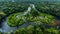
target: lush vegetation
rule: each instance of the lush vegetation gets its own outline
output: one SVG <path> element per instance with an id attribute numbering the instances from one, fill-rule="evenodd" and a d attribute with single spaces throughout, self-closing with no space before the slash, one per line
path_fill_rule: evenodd
<path id="1" fill-rule="evenodd" d="M 37 27 L 30 25 L 26 28 L 22 28 L 18 30 L 15 31 L 14 34 L 59 34 L 59 30 L 57 30 L 53 28 L 49 28 L 47 29 L 43 27 L 45 29 L 41 29 L 41 27 Z"/>
<path id="2" fill-rule="evenodd" d="M 17 3 L 14 3 L 10 4 L 10 3 L 6 5 L 8 6 L 4 9 L 3 10 L 6 14 L 8 12 L 9 13 L 18 12 L 27 10 L 28 5 L 26 5 L 19 3 L 17 6 Z"/>
<path id="3" fill-rule="evenodd" d="M 27 10 L 27 9 L 29 5 L 29 4 L 20 3 L 12 2 L 4 2 L 0 4 L 2 11 L 8 14 L 11 13 L 13 13 L 23 11 Z M 2 6 L 1 7 L 1 5 L 2 5 Z"/>
<path id="4" fill-rule="evenodd" d="M 27 10 L 29 5 L 29 4 L 22 3 L 18 2 L 20 3 L 14 2 L 0 2 L 0 20 L 1 20 L 7 16 L 9 16 L 11 14 L 19 12 L 23 12 Z"/>
<path id="5" fill-rule="evenodd" d="M 58 2 L 43 2 L 36 4 L 36 8 L 37 10 L 45 13 L 52 14 L 52 15 L 60 17 L 60 3 Z"/>
<path id="6" fill-rule="evenodd" d="M 1 22 L 1 20 L 2 20 L 7 17 L 7 23 L 10 27 L 17 27 L 17 30 L 13 32 L 5 32 L 3 34 L 60 34 L 60 29 L 59 30 L 57 30 L 59 27 L 57 29 L 55 28 L 56 26 L 52 26 L 52 23 L 53 25 L 57 24 L 57 22 L 55 23 L 55 18 L 56 16 L 59 16 L 60 17 L 60 6 L 59 3 L 43 2 L 40 3 L 41 2 L 35 4 L 35 8 L 32 7 L 32 6 L 30 6 L 30 4 L 31 2 L 29 2 L 29 5 L 28 2 L 26 4 L 25 3 L 20 3 L 20 2 L 0 2 L 0 22 Z M 23 27 L 23 28 L 19 28 L 19 26 L 24 25 L 24 23 L 28 23 L 30 25 L 26 27 Z M 26 10 L 28 9 L 28 7 L 31 7 L 31 9 L 30 12 Z M 2 34 L 2 32 L 0 32 L 0 34 Z M 27 11 L 28 13 L 26 13 Z M 33 3 L 33 2 L 32 2 Z M 25 13 L 26 13 L 26 14 Z M 54 17 L 55 16 L 55 17 Z M 60 22 L 59 22 L 60 23 Z M 0 23 L 1 24 L 1 23 Z M 59 26 L 59 25 L 58 25 Z M 47 26 L 47 27 L 46 27 Z"/>
<path id="7" fill-rule="evenodd" d="M 48 15 L 44 13 L 42 13 L 38 11 L 36 11 L 36 10 L 32 8 L 32 10 L 28 13 L 30 14 L 22 15 L 23 14 L 25 13 L 23 13 L 19 14 L 21 13 L 16 13 L 9 16 L 7 22 L 8 20 L 8 25 L 13 26 L 18 26 L 22 24 L 26 21 L 29 22 L 33 22 L 37 24 L 41 23 L 45 23 L 50 24 L 54 23 L 54 17 L 52 15 Z M 21 14 L 22 16 L 20 16 Z M 24 20 L 25 20 L 25 21 L 24 22 Z"/>
<path id="8" fill-rule="evenodd" d="M 26 18 L 28 22 L 34 22 L 38 24 L 41 23 L 39 24 L 44 23 L 50 24 L 54 23 L 54 16 L 47 14 L 40 12 L 32 8 L 31 12 L 28 14 L 24 16 L 26 17 L 28 18 Z"/>
<path id="9" fill-rule="evenodd" d="M 15 13 L 17 14 L 13 14 L 9 16 L 7 20 L 9 22 L 7 22 L 9 26 L 14 26 L 12 27 L 17 26 L 18 26 L 24 23 L 25 23 L 24 18 L 23 20 L 21 15 L 20 17 L 21 13 Z"/>
<path id="10" fill-rule="evenodd" d="M 18 30 L 15 31 L 14 34 L 42 34 L 42 32 L 40 28 L 35 28 L 34 26 L 30 25 L 26 28 L 22 28 Z"/>

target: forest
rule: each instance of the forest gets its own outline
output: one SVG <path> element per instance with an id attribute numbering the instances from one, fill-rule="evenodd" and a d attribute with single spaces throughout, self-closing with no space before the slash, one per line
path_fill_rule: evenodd
<path id="1" fill-rule="evenodd" d="M 13 2 L 9 1 L 11 2 L 0 2 L 0 34 L 60 34 L 60 3 L 58 2 L 47 2 L 49 1 L 41 2 L 34 2 L 36 3 L 32 2 Z M 13 30 L 14 28 L 15 30 Z M 5 25 L 5 26 L 4 27 L 4 25 Z M 9 26 L 6 26 L 7 25 Z M 9 28 L 9 29 L 8 30 L 8 28 Z M 15 29 L 15 28 L 16 28 L 17 29 Z M 7 30 L 6 31 L 6 29 L 7 29 Z"/>

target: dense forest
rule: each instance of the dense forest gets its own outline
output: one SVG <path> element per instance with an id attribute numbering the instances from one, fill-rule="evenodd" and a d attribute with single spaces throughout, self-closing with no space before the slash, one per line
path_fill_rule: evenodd
<path id="1" fill-rule="evenodd" d="M 56 1 L 55 2 L 41 1 L 40 2 L 39 1 L 37 2 L 37 1 L 32 1 L 30 0 L 31 2 L 25 0 L 25 2 L 23 1 L 22 2 L 11 2 L 10 0 L 9 2 L 0 2 L 0 34 L 60 34 L 60 2 L 56 2 Z M 11 30 L 7 28 L 7 30 L 8 32 L 4 31 L 3 26 L 5 27 L 8 27 L 3 25 L 3 23 L 6 23 L 6 25 L 8 25 L 10 29 L 10 28 L 12 29 L 11 27 L 16 27 L 16 29 L 15 30 Z M 25 27 L 22 27 L 23 24 Z M 25 24 L 26 22 L 27 24 Z M 27 25 L 26 27 L 25 25 Z M 1 31 L 2 28 L 2 31 Z M 24 24 L 25 24 L 25 25 Z"/>

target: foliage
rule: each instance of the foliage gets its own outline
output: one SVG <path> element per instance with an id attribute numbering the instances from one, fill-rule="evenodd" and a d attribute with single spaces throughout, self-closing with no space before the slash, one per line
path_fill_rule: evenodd
<path id="1" fill-rule="evenodd" d="M 37 10 L 45 13 L 52 14 L 52 15 L 60 17 L 60 9 L 59 11 L 60 7 L 59 3 L 60 4 L 59 2 L 42 2 L 40 3 L 39 3 L 35 5 Z"/>
<path id="2" fill-rule="evenodd" d="M 46 34 L 46 33 L 49 34 L 59 34 L 59 30 L 57 30 L 53 28 L 48 28 L 50 29 L 47 29 L 43 32 Z"/>
<path id="3" fill-rule="evenodd" d="M 42 23 L 45 23 L 50 24 L 54 23 L 54 16 L 47 14 L 37 11 L 34 9 L 32 9 L 30 13 L 25 15 L 26 18 L 27 16 L 27 21 L 30 22 Z"/>
<path id="4" fill-rule="evenodd" d="M 15 31 L 14 34 L 59 34 L 59 30 L 57 30 L 53 28 L 46 28 L 48 29 L 44 28 L 46 30 L 41 31 L 43 30 L 39 27 L 37 27 L 30 25 L 26 28 L 22 28 L 18 30 Z"/>
<path id="5" fill-rule="evenodd" d="M 8 25 L 13 26 L 18 26 L 22 24 L 23 22 L 24 24 L 24 20 L 26 20 L 28 22 L 34 22 L 38 24 L 41 23 L 48 23 L 49 24 L 54 23 L 54 19 L 53 21 L 54 17 L 52 15 L 48 15 L 44 13 L 39 12 L 32 8 L 32 9 L 28 14 L 24 15 L 20 16 L 22 17 L 18 16 L 21 14 L 17 13 L 13 14 L 8 17 Z M 22 14 L 25 14 L 23 13 L 19 12 Z M 23 19 L 22 20 L 22 18 L 23 18 Z M 26 18 L 27 19 L 25 19 L 25 18 Z"/>
<path id="6" fill-rule="evenodd" d="M 29 5 L 29 4 L 22 3 L 18 2 L 20 3 L 12 2 L 2 2 L 0 3 L 1 9 L 1 10 L 7 14 L 12 13 L 14 13 L 22 11 L 22 12 L 27 10 Z"/>
<path id="7" fill-rule="evenodd" d="M 39 28 L 36 28 L 35 30 L 34 26 L 30 25 L 26 28 L 22 28 L 18 30 L 15 31 L 14 34 L 38 34 L 42 33 Z"/>
<path id="8" fill-rule="evenodd" d="M 41 3 L 36 5 L 36 9 L 35 9 L 31 7 L 31 11 L 25 15 L 24 15 L 24 11 L 26 11 L 28 7 L 28 4 L 24 4 L 25 3 L 21 4 L 21 3 L 15 3 L 15 2 L 12 2 L 10 3 L 9 1 L 8 3 L 2 3 L 3 6 L 1 7 L 3 12 L 4 11 L 3 14 L 0 15 L 0 19 L 1 19 L 1 17 L 3 17 L 5 15 L 5 13 L 8 15 L 8 14 L 11 14 L 11 15 L 8 16 L 8 18 L 7 18 L 7 23 L 10 27 L 17 27 L 25 23 L 26 21 L 29 22 L 31 24 L 32 22 L 33 24 L 37 24 L 37 26 L 32 26 L 32 25 L 27 26 L 26 28 L 21 28 L 15 31 L 14 31 L 14 34 L 59 34 L 59 30 L 57 30 L 53 28 L 48 28 L 46 29 L 44 25 L 43 26 L 38 26 L 38 25 L 41 25 L 41 24 L 51 24 L 54 23 L 54 16 L 50 15 L 50 14 L 57 15 L 57 16 L 60 16 L 60 12 L 59 9 L 60 9 L 59 7 L 60 7 L 60 5 L 58 4 L 56 5 L 56 4 L 47 4 L 47 3 L 42 3 L 42 4 Z M 9 32 L 9 33 L 13 33 L 13 32 Z M 5 33 L 5 34 L 8 34 L 8 33 Z M 18 14 L 17 12 L 19 12 Z M 57 6 L 59 6 L 57 7 Z M 12 14 L 12 13 L 14 13 Z M 37 9 L 37 10 L 36 10 Z M 1 12 L 0 12 L 1 13 Z M 47 13 L 47 14 L 46 13 Z M 1 32 L 0 32 L 1 33 Z"/>
<path id="9" fill-rule="evenodd" d="M 18 26 L 24 23 L 24 19 L 22 19 L 22 15 L 20 18 L 21 13 L 16 13 L 18 14 L 13 14 L 8 17 L 7 22 L 9 26 L 14 26 L 12 27 L 17 26 Z"/>
<path id="10" fill-rule="evenodd" d="M 15 31 L 14 34 L 27 34 L 26 30 L 24 29 L 26 28 L 22 28 L 20 29 Z"/>
<path id="11" fill-rule="evenodd" d="M 34 30 L 34 26 L 30 25 L 27 27 L 27 33 L 29 34 L 33 34 Z"/>

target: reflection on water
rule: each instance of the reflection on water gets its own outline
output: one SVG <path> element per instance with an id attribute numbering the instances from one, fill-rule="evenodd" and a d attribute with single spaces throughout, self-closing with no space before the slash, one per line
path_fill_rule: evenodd
<path id="1" fill-rule="evenodd" d="M 12 27 L 8 26 L 7 22 L 3 22 L 2 24 L 2 28 L 0 28 L 0 31 L 3 32 L 7 32 L 14 31 L 20 28 L 25 27 L 29 25 L 29 23 L 27 22 L 22 25 L 18 27 Z"/>
<path id="2" fill-rule="evenodd" d="M 11 30 L 13 31 L 14 30 L 18 28 L 14 27 L 9 27 L 6 22 L 3 22 L 2 26 L 3 32 L 7 32 Z"/>

